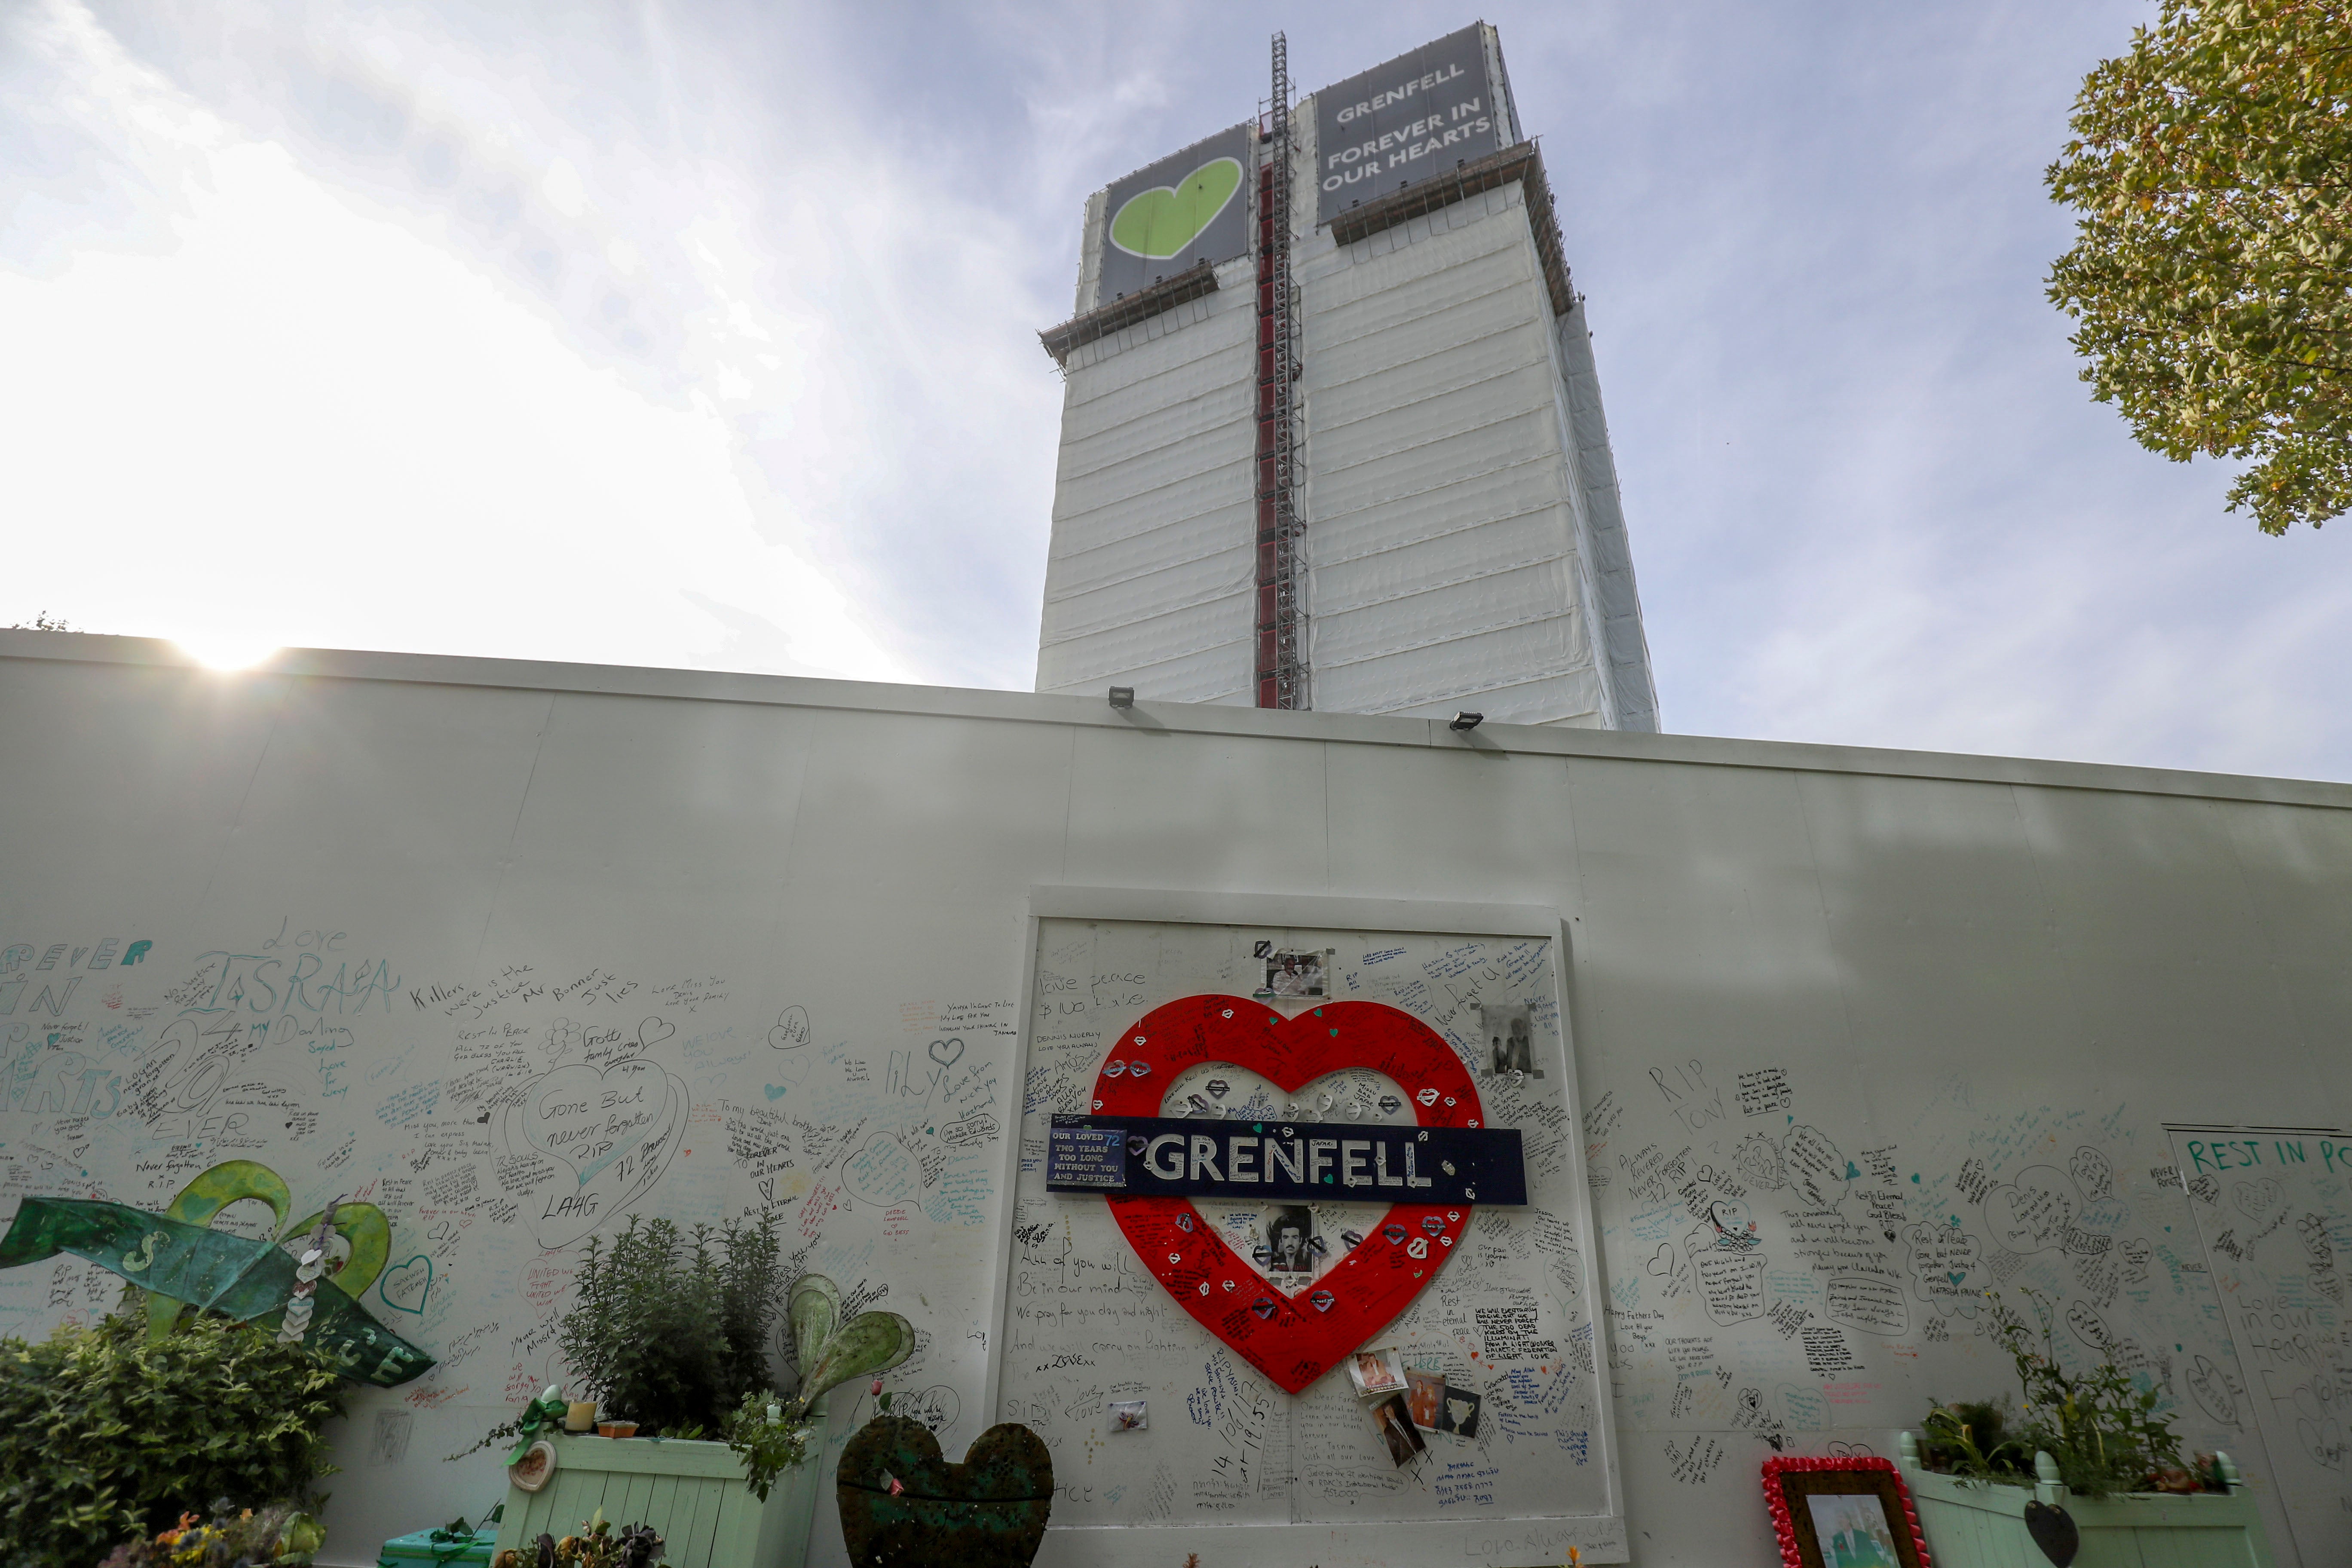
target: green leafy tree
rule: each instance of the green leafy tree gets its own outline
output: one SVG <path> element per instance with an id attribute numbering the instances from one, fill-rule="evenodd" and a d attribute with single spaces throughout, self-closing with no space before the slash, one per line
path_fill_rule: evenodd
<path id="1" fill-rule="evenodd" d="M 2143 446 L 2180 462 L 2199 454 L 2253 459 L 2230 491 L 2230 510 L 2249 509 L 2262 531 L 2278 536 L 2300 521 L 2315 527 L 2352 507 L 2352 0 L 2163 0 L 2155 26 L 2136 29 L 2129 53 L 2101 63 L 2086 77 L 2071 121 L 2074 137 L 2044 176 L 2054 199 L 2080 213 L 2076 244 L 2053 265 L 2048 295 L 2082 325 L 2073 338 L 2097 400 L 2117 405 Z"/>

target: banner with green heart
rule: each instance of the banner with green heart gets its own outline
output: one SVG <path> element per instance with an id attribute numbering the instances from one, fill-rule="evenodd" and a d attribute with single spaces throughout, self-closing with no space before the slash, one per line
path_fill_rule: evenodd
<path id="1" fill-rule="evenodd" d="M 1113 216 L 1110 232 L 1113 243 L 1134 256 L 1161 260 L 1181 255 L 1233 199 L 1241 185 L 1242 169 L 1238 162 L 1228 157 L 1214 159 L 1189 172 L 1173 186 L 1153 186 L 1129 198 Z"/>
<path id="2" fill-rule="evenodd" d="M 1105 304 L 1204 261 L 1213 265 L 1244 255 L 1247 246 L 1245 182 L 1256 158 L 1252 127 L 1238 125 L 1159 161 L 1111 184 L 1103 196 L 1098 300 Z"/>

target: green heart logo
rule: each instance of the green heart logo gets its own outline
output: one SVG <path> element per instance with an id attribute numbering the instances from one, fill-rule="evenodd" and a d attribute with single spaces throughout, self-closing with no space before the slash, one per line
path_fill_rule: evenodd
<path id="1" fill-rule="evenodd" d="M 1015 1568 L 1031 1563 L 1042 1543 L 1055 1490 L 1050 1450 L 1034 1431 L 1014 1422 L 992 1426 L 971 1446 L 961 1464 L 947 1463 L 936 1437 L 922 1423 L 902 1416 L 877 1416 L 851 1438 L 840 1456 L 835 1482 L 842 1533 L 853 1568 L 902 1568 L 908 1564 L 954 1563 Z"/>
<path id="2" fill-rule="evenodd" d="M 1137 194 L 1121 205 L 1110 223 L 1110 238 L 1118 247 L 1132 255 L 1151 259 L 1165 259 L 1180 254 L 1227 205 L 1240 187 L 1244 172 L 1238 160 L 1225 156 L 1210 161 L 1186 174 L 1174 187 L 1155 187 Z"/>

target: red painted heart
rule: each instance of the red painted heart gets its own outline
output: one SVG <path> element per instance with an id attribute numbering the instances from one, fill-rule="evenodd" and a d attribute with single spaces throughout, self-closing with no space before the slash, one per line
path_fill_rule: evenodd
<path id="1" fill-rule="evenodd" d="M 1471 1217 L 1467 1206 L 1397 1204 L 1304 1297 L 1286 1298 L 1248 1266 L 1208 1226 L 1195 1223 L 1189 1199 L 1129 1196 L 1108 1199 L 1113 1216 L 1147 1268 L 1203 1327 L 1289 1393 L 1298 1393 L 1376 1334 L 1405 1308 L 1444 1263 Z M 1157 1008 L 1114 1041 L 1093 1092 L 1093 1110 L 1108 1114 L 1158 1115 L 1164 1088 L 1181 1069 L 1206 1062 L 1226 1063 L 1256 1072 L 1288 1093 L 1341 1068 L 1381 1071 L 1403 1089 L 1421 1125 L 1479 1127 L 1485 1113 L 1470 1074 L 1441 1037 L 1412 1016 L 1384 1005 L 1357 1000 L 1327 1004 L 1287 1020 L 1247 998 L 1214 994 L 1192 996 Z"/>

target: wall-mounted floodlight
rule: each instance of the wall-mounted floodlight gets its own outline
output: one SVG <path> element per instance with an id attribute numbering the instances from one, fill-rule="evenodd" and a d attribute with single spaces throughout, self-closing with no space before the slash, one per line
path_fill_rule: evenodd
<path id="1" fill-rule="evenodd" d="M 1450 731 L 1465 732 L 1476 728 L 1483 721 L 1483 713 L 1473 711 L 1458 711 L 1449 722 Z"/>
<path id="2" fill-rule="evenodd" d="M 1114 710 L 1126 710 L 1134 707 L 1134 689 L 1130 687 L 1113 686 L 1108 689 L 1108 703 Z"/>

